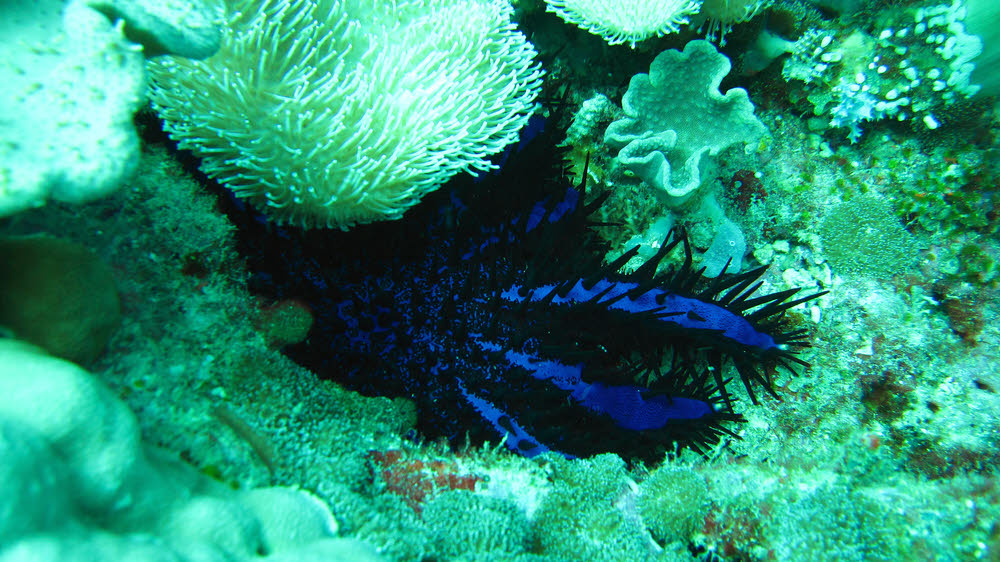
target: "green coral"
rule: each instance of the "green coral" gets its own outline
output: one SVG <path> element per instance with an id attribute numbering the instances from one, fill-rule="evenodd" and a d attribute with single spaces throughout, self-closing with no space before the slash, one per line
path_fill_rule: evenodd
<path id="1" fill-rule="evenodd" d="M 688 541 L 697 528 L 702 525 L 710 507 L 708 487 L 703 477 L 689 467 L 669 464 L 665 464 L 641 483 L 638 501 L 638 508 L 643 520 L 655 538 L 666 543 L 673 541 Z"/>
<path id="2" fill-rule="evenodd" d="M 624 464 L 618 456 L 608 454 L 578 461 L 558 461 L 556 465 L 556 486 L 545 498 L 537 514 L 535 527 L 542 553 L 562 559 L 595 562 L 645 560 L 649 553 L 648 544 L 640 523 L 615 504 L 631 487 Z"/>
<path id="3" fill-rule="evenodd" d="M 992 233 L 997 231 L 1000 208 L 1000 196 L 989 188 L 991 181 L 981 154 L 974 150 L 964 150 L 953 154 L 948 151 L 936 150 L 926 156 L 899 162 L 892 169 L 889 179 L 900 194 L 895 202 L 898 213 L 909 223 L 927 231 L 947 235 L 970 231 Z"/>
<path id="4" fill-rule="evenodd" d="M 1000 278 L 1000 265 L 995 258 L 988 253 L 981 245 L 972 242 L 961 245 L 955 254 L 958 264 L 958 271 L 952 276 L 956 279 L 977 286 L 996 287 Z"/>
<path id="5" fill-rule="evenodd" d="M 464 490 L 444 492 L 428 502 L 422 513 L 424 522 L 435 530 L 434 543 L 437 551 L 442 557 L 451 558 L 464 554 L 470 559 L 481 559 L 500 558 L 524 552 L 528 542 L 530 529 L 525 515 L 512 503 L 496 498 L 478 495 Z"/>
<path id="6" fill-rule="evenodd" d="M 838 560 L 843 561 L 925 559 L 928 553 L 919 551 L 905 534 L 908 524 L 903 514 L 892 505 L 879 489 L 855 490 L 837 483 L 831 483 L 803 493 L 796 501 L 778 503 L 766 526 L 765 535 L 769 540 L 775 559 L 788 561 L 811 560 Z"/>
<path id="7" fill-rule="evenodd" d="M 835 207 L 821 224 L 819 231 L 826 257 L 836 272 L 868 276 L 885 279 L 908 270 L 915 264 L 919 249 L 913 236 L 907 232 L 893 212 L 891 204 L 884 199 L 874 196 L 865 196 L 843 202 Z"/>
<path id="8" fill-rule="evenodd" d="M 792 100 L 806 99 L 812 104 L 815 115 L 829 118 L 829 126 L 848 128 L 850 142 L 856 142 L 862 134 L 860 123 L 886 119 L 908 122 L 927 130 L 938 129 L 958 102 L 975 94 L 980 88 L 971 83 L 972 61 L 981 50 L 981 39 L 965 32 L 963 24 L 964 10 L 959 2 L 932 6 L 887 8 L 879 14 L 867 32 L 852 24 L 842 29 L 819 28 L 808 30 L 790 47 L 792 55 L 784 64 L 783 75 L 790 83 Z"/>

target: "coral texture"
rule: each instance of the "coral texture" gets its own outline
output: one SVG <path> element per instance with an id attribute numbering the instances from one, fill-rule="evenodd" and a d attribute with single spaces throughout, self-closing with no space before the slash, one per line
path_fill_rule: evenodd
<path id="1" fill-rule="evenodd" d="M 748 21 L 754 17 L 772 4 L 774 0 L 705 0 L 697 16 L 692 18 L 692 22 L 699 26 L 699 30 L 705 31 L 708 39 L 714 41 L 718 40 L 721 45 L 726 45 L 725 35 L 731 30 L 733 25 Z"/>
<path id="2" fill-rule="evenodd" d="M 209 11 L 198 2 L 131 2 L 124 0 L 109 3 L 87 2 L 83 0 L 41 0 L 33 2 L 0 2 L 0 73 L 4 86 L 0 90 L 0 196 L 0 217 L 42 205 L 49 199 L 72 203 L 92 201 L 114 191 L 133 171 L 140 147 L 132 122 L 133 113 L 140 106 L 144 90 L 143 53 L 156 42 L 159 52 L 172 49 L 183 55 L 210 55 L 214 30 Z M 184 10 L 164 8 L 184 4 Z"/>
<path id="3" fill-rule="evenodd" d="M 627 43 L 634 47 L 638 41 L 677 32 L 681 26 L 689 22 L 688 17 L 698 12 L 702 0 L 546 0 L 548 11 L 554 12 L 564 20 L 602 37 L 611 45 Z"/>
<path id="4" fill-rule="evenodd" d="M 792 55 L 784 65 L 783 76 L 798 87 L 812 105 L 815 115 L 828 115 L 830 127 L 846 127 L 851 143 L 860 140 L 864 122 L 891 119 L 919 124 L 928 129 L 937 129 L 949 107 L 977 93 L 980 88 L 971 82 L 974 61 L 982 51 L 982 41 L 976 36 L 966 33 L 964 25 L 965 10 L 960 2 L 892 11 L 883 16 L 873 36 L 857 29 L 848 34 L 816 29 L 808 30 L 792 47 Z"/>
<path id="5" fill-rule="evenodd" d="M 299 561 L 344 560 L 375 562 L 381 559 L 369 547 L 352 540 L 336 538 L 337 524 L 327 506 L 312 494 L 283 486 L 235 491 L 194 471 L 191 467 L 141 441 L 136 417 L 114 393 L 86 371 L 14 339 L 1 339 L 0 344 L 0 457 L 0 474 L 7 485 L 0 492 L 0 560 L 7 562 L 26 560 L 113 561 L 295 560 Z"/>
<path id="6" fill-rule="evenodd" d="M 348 227 L 360 223 L 394 219 L 457 172 L 490 169 L 488 158 L 516 139 L 533 108 L 542 73 L 533 60 L 535 52 L 510 21 L 512 9 L 506 0 L 264 0 L 229 0 L 227 31 L 220 52 L 202 63 L 170 58 L 150 65 L 155 87 L 151 97 L 172 136 L 203 159 L 203 170 L 279 222 L 308 227 Z"/>
<path id="7" fill-rule="evenodd" d="M 716 154 L 737 143 L 753 144 L 767 132 L 764 126 L 753 114 L 754 108 L 745 90 L 736 87 L 722 94 L 718 86 L 731 68 L 729 60 L 707 41 L 696 40 L 688 43 L 683 51 L 669 50 L 659 54 L 651 64 L 649 74 L 641 73 L 633 76 L 622 102 L 625 116 L 611 124 L 605 132 L 605 142 L 619 151 L 618 160 L 649 184 L 664 192 L 672 201 L 681 202 L 701 184 L 700 166 L 703 156 Z"/>

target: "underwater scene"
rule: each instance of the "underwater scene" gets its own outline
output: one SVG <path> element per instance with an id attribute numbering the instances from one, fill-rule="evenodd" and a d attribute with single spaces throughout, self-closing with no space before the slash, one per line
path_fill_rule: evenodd
<path id="1" fill-rule="evenodd" d="M 1000 560 L 1000 3 L 993 0 L 0 0 L 0 450 L 0 562 L 191 561 L 196 562 L 921 561 Z"/>

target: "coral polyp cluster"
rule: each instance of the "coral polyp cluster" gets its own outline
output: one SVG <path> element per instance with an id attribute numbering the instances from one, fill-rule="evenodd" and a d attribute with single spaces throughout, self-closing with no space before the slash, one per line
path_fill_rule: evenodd
<path id="1" fill-rule="evenodd" d="M 918 123 L 928 129 L 936 129 L 941 125 L 942 113 L 957 102 L 976 93 L 979 87 L 971 82 L 974 58 L 981 52 L 982 44 L 978 37 L 967 33 L 963 24 L 965 10 L 957 0 L 953 4 L 922 7 L 892 12 L 878 21 L 877 26 L 871 33 L 859 29 L 849 33 L 817 29 L 808 30 L 793 46 L 792 56 L 784 64 L 784 76 L 789 80 L 804 83 L 805 94 L 817 115 L 828 115 L 831 127 L 848 128 L 848 137 L 853 143 L 859 139 L 865 122 L 889 119 Z"/>

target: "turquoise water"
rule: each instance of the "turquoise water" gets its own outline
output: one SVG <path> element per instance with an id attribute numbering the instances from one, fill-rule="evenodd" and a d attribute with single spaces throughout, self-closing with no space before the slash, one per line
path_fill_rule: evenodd
<path id="1" fill-rule="evenodd" d="M 207 5 L 179 13 L 151 1 L 100 10 L 56 0 L 0 3 L 6 85 L 0 101 L 0 470 L 0 560 L 179 560 L 947 560 L 1000 559 L 999 493 L 995 485 L 1000 413 L 998 114 L 990 69 L 997 49 L 995 9 L 980 2 L 693 2 L 658 29 L 606 31 L 644 21 L 641 1 L 602 14 L 586 10 L 586 3 L 460 0 L 361 3 L 232 1 L 221 24 Z M 635 265 L 652 255 L 672 224 L 686 226 L 698 264 L 769 265 L 762 291 L 830 292 L 787 313 L 789 325 L 808 331 L 811 346 L 799 354 L 812 368 L 772 373 L 777 396 L 754 406 L 734 371 L 724 373 L 746 421 L 705 457 L 689 451 L 650 465 L 608 454 L 570 461 L 554 455 L 524 460 L 495 440 L 457 448 L 413 431 L 421 412 L 405 397 L 365 397 L 315 376 L 280 351 L 307 337 L 311 312 L 292 300 L 274 302 L 254 292 L 228 209 L 227 186 L 271 221 L 335 228 L 390 218 L 404 222 L 422 197 L 455 176 L 487 166 L 534 113 L 565 129 L 570 173 L 611 194 L 600 210 L 610 259 L 639 244 Z"/>

